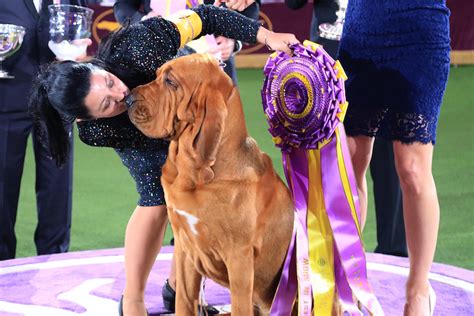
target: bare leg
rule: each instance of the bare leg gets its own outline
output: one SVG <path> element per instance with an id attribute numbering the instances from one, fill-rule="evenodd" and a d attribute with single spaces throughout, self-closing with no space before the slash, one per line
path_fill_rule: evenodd
<path id="1" fill-rule="evenodd" d="M 360 203 L 361 219 L 361 230 L 365 226 L 367 214 L 367 188 L 366 173 L 369 166 L 370 160 L 372 155 L 372 151 L 374 142 L 374 138 L 365 136 L 358 136 L 354 137 L 347 137 L 347 140 L 352 162 L 354 171 L 359 198 Z"/>
<path id="2" fill-rule="evenodd" d="M 126 283 L 124 291 L 123 308 L 124 316 L 141 316 L 146 315 L 144 299 L 144 295 L 147 279 L 158 254 L 161 248 L 168 219 L 166 206 L 162 205 L 150 207 L 137 206 L 128 223 L 125 236 L 125 263 Z"/>
<path id="3" fill-rule="evenodd" d="M 395 161 L 403 194 L 403 205 L 407 240 L 410 262 L 410 271 L 407 283 L 406 294 L 407 304 L 405 308 L 405 315 L 429 315 L 428 298 L 429 290 L 428 275 L 433 261 L 437 239 L 440 212 L 435 184 L 432 173 L 432 167 L 433 145 L 417 143 L 408 145 L 398 142 L 394 142 Z"/>

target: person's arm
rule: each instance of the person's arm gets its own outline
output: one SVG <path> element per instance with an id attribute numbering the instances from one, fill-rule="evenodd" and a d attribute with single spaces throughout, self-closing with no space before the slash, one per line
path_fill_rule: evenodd
<path id="1" fill-rule="evenodd" d="M 187 10 L 180 11 L 173 15 L 167 18 L 176 29 L 179 37 L 179 46 L 181 47 L 190 41 L 203 35 L 210 34 L 219 35 L 249 43 L 259 43 L 266 44 L 274 50 L 279 50 L 291 53 L 288 46 L 299 42 L 293 34 L 279 33 L 272 32 L 261 26 L 258 22 L 248 18 L 236 12 L 210 5 L 201 5 L 197 7 Z M 159 33 L 167 26 L 162 23 L 162 18 L 152 18 L 142 22 L 144 26 L 148 27 L 153 31 Z M 173 57 L 176 53 L 177 52 L 173 52 Z M 173 33 L 168 35 L 172 37 Z"/>
<path id="2" fill-rule="evenodd" d="M 114 4 L 114 14 L 116 19 L 120 24 L 124 24 L 127 19 L 130 19 L 130 22 L 133 23 L 140 21 L 146 14 L 144 12 L 140 12 L 139 9 L 141 4 L 141 0 L 116 0 Z"/>

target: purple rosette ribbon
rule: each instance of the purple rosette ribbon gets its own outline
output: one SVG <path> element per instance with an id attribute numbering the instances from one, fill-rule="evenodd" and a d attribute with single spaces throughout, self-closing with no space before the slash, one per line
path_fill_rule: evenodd
<path id="1" fill-rule="evenodd" d="M 339 62 L 334 60 L 317 44 L 306 41 L 302 44 L 292 45 L 293 57 L 277 51 L 269 57 L 264 69 L 265 79 L 262 91 L 262 102 L 274 143 L 282 150 L 283 162 L 286 179 L 295 205 L 295 216 L 294 231 L 270 313 L 272 315 L 290 315 L 298 301 L 298 315 L 331 315 L 334 311 L 334 300 L 338 301 L 343 313 L 351 315 L 363 315 L 353 298 L 354 296 L 371 315 L 383 315 L 383 312 L 368 283 L 365 255 L 361 239 L 359 204 L 354 176 L 342 124 L 348 104 L 345 97 L 344 82 L 346 76 Z"/>
<path id="2" fill-rule="evenodd" d="M 263 107 L 270 126 L 269 130 L 277 146 L 284 151 L 290 151 L 294 148 L 309 149 L 316 149 L 320 147 L 320 142 L 331 137 L 341 119 L 337 114 L 346 111 L 338 106 L 345 102 L 344 81 L 339 78 L 334 68 L 335 62 L 322 48 L 314 50 L 298 44 L 292 46 L 294 53 L 293 58 L 282 52 L 272 54 L 264 68 L 265 79 L 262 92 Z"/>

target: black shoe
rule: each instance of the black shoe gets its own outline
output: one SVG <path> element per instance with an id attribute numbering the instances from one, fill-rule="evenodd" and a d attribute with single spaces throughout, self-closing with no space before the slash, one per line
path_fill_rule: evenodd
<path id="1" fill-rule="evenodd" d="M 120 299 L 119 305 L 118 306 L 118 310 L 119 316 L 123 316 L 123 294 Z M 147 312 L 147 316 L 149 316 L 148 310 Z"/>
<path id="2" fill-rule="evenodd" d="M 164 285 L 163 284 L 162 292 L 162 296 L 163 302 L 165 309 L 173 313 L 175 312 L 175 305 L 176 293 L 173 289 L 169 284 L 168 280 L 167 279 Z"/>
<path id="3" fill-rule="evenodd" d="M 170 286 L 168 281 L 167 279 L 162 289 L 162 295 L 164 307 L 169 311 L 173 313 L 175 312 L 175 308 L 176 294 L 175 290 Z M 212 306 L 208 305 L 201 307 L 200 305 L 198 306 L 199 316 L 208 315 L 215 315 L 220 314 L 218 310 Z"/>

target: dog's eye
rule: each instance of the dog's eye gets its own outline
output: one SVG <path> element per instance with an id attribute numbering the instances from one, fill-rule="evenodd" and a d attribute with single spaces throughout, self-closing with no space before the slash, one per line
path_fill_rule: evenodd
<path id="1" fill-rule="evenodd" d="M 177 87 L 177 84 L 171 79 L 169 77 L 165 77 L 165 82 L 166 84 L 174 89 L 178 88 Z"/>

